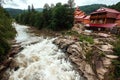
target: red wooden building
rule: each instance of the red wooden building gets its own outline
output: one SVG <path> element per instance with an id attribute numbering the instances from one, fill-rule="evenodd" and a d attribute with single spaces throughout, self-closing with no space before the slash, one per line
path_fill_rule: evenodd
<path id="1" fill-rule="evenodd" d="M 84 12 L 79 9 L 79 8 L 78 6 L 75 10 L 74 15 L 74 22 L 77 23 L 83 23 L 84 19 L 86 16 Z"/>
<path id="2" fill-rule="evenodd" d="M 92 13 L 91 12 L 90 19 L 90 24 L 85 25 L 89 27 L 94 27 L 105 28 L 109 28 L 109 29 L 114 27 L 118 25 L 119 27 L 120 25 L 120 12 L 119 12 L 116 10 L 102 7 L 102 8 L 99 9 Z"/>
<path id="3" fill-rule="evenodd" d="M 117 18 L 115 23 L 117 23 L 117 26 L 120 27 L 120 13 Z"/>
<path id="4" fill-rule="evenodd" d="M 89 15 L 85 17 L 84 18 L 83 23 L 85 24 L 89 24 L 90 22 L 90 15 Z"/>

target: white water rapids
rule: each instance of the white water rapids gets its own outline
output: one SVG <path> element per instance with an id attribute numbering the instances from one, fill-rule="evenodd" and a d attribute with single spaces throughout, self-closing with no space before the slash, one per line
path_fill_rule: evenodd
<path id="1" fill-rule="evenodd" d="M 82 79 L 78 72 L 76 72 L 73 68 L 73 67 L 69 61 L 65 59 L 66 55 L 55 45 L 52 42 L 54 39 L 40 37 L 36 36 L 33 34 L 28 32 L 28 28 L 29 27 L 16 24 L 13 24 L 17 32 L 17 35 L 15 39 L 16 39 L 17 43 L 21 43 L 20 44 L 24 49 L 16 55 L 15 59 L 16 61 L 19 65 L 19 69 L 15 71 L 14 69 L 9 71 L 10 76 L 9 79 L 10 80 L 82 80 Z"/>

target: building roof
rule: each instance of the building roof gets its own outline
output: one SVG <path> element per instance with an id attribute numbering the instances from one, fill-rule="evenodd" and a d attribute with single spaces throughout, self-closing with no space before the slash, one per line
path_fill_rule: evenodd
<path id="1" fill-rule="evenodd" d="M 84 18 L 86 16 L 84 15 L 80 16 L 75 16 L 75 18 L 80 19 Z"/>
<path id="2" fill-rule="evenodd" d="M 79 8 L 78 6 L 75 10 L 74 14 L 74 18 L 78 19 L 82 19 L 86 16 L 84 12 L 79 9 Z"/>
<path id="3" fill-rule="evenodd" d="M 118 24 L 114 23 L 110 23 L 108 24 L 86 24 L 87 27 L 99 27 L 108 28 L 112 28 L 116 26 Z"/>
<path id="4" fill-rule="evenodd" d="M 90 19 L 90 15 L 89 15 L 84 18 L 85 19 Z"/>
<path id="5" fill-rule="evenodd" d="M 101 7 L 101 8 L 90 14 L 102 13 L 105 12 L 115 13 L 119 14 L 120 12 L 114 9 L 107 8 L 103 7 Z"/>
<path id="6" fill-rule="evenodd" d="M 77 6 L 75 10 L 76 11 L 80 11 L 79 7 Z"/>

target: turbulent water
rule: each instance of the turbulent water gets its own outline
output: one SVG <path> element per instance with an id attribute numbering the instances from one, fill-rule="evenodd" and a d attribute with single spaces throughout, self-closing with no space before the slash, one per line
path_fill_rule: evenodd
<path id="1" fill-rule="evenodd" d="M 28 32 L 28 28 L 29 27 L 16 24 L 13 24 L 17 32 L 16 38 L 17 43 L 21 43 L 20 44 L 24 49 L 16 55 L 15 59 L 19 66 L 19 69 L 15 71 L 14 69 L 9 71 L 10 76 L 9 79 L 10 80 L 82 80 L 82 79 L 78 73 L 73 68 L 73 67 L 69 61 L 69 60 L 66 59 L 66 55 L 55 45 L 52 42 L 54 39 L 40 37 L 36 36 L 33 34 Z"/>

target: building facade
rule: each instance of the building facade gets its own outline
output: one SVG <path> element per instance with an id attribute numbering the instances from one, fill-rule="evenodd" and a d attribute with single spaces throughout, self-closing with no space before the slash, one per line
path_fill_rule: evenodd
<path id="1" fill-rule="evenodd" d="M 116 10 L 102 7 L 102 8 L 99 9 L 92 13 L 91 12 L 90 19 L 90 24 L 87 26 L 91 27 L 95 27 L 106 28 L 112 28 L 116 26 L 119 26 L 120 24 L 120 12 Z"/>
<path id="2" fill-rule="evenodd" d="M 84 19 L 86 16 L 84 12 L 79 9 L 79 8 L 78 6 L 75 10 L 74 15 L 74 23 L 83 23 Z"/>

